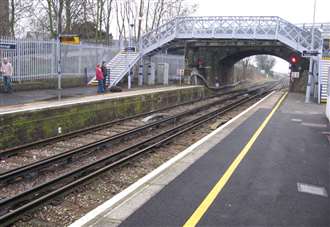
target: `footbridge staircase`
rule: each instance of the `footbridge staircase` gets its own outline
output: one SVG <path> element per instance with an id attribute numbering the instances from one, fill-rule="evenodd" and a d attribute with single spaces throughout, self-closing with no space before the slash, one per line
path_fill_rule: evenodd
<path id="1" fill-rule="evenodd" d="M 130 71 L 135 64 L 142 58 L 147 55 L 151 55 L 163 47 L 168 46 L 177 41 L 184 40 L 214 39 L 221 40 L 235 39 L 236 40 L 275 40 L 280 42 L 300 53 L 307 50 L 316 49 L 320 49 L 322 45 L 322 34 L 317 30 L 315 31 L 314 48 L 311 47 L 312 33 L 310 29 L 305 29 L 295 25 L 279 17 L 258 16 L 246 17 L 235 16 L 229 17 L 220 17 L 178 17 L 166 23 L 154 30 L 142 36 L 139 47 L 137 51 L 122 51 L 115 56 L 108 64 L 110 71 L 110 82 L 111 86 L 118 84 Z M 90 84 L 95 83 L 95 77 L 90 82 Z"/>

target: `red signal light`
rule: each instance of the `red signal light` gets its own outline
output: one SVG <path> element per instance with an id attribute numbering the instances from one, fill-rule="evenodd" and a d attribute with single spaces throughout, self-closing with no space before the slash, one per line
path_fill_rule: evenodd
<path id="1" fill-rule="evenodd" d="M 297 64 L 299 60 L 300 59 L 296 56 L 294 55 L 290 57 L 290 63 L 293 64 Z"/>

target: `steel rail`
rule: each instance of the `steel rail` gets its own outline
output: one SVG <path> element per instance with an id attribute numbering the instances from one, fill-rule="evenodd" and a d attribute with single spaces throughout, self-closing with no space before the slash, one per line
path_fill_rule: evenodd
<path id="1" fill-rule="evenodd" d="M 211 96 L 198 99 L 197 100 L 189 101 L 179 104 L 158 109 L 144 113 L 138 114 L 128 117 L 123 118 L 116 120 L 103 123 L 94 126 L 88 127 L 59 135 L 43 139 L 29 143 L 13 147 L 6 149 L 0 151 L 0 160 L 13 156 L 20 152 L 39 146 L 53 143 L 84 134 L 95 131 L 100 130 L 109 126 L 125 121 L 149 115 L 155 113 L 175 108 L 181 106 L 187 105 L 213 98 L 219 97 L 230 94 L 243 91 L 249 88 L 236 89 L 232 89 L 224 88 L 222 93 L 219 93 Z M 258 86 L 257 84 L 253 86 Z"/>
<path id="2" fill-rule="evenodd" d="M 170 122 L 175 121 L 187 115 L 192 114 L 207 108 L 211 106 L 219 104 L 235 98 L 240 96 L 247 92 L 241 92 L 233 96 L 212 102 L 208 104 L 189 110 L 183 112 L 171 117 L 168 117 L 164 119 L 141 126 L 135 128 L 94 142 L 87 144 L 77 148 L 72 149 L 44 159 L 4 172 L 0 174 L 0 184 L 7 183 L 11 181 L 15 181 L 15 178 L 20 179 L 24 178 L 24 175 L 30 175 L 39 170 L 46 168 L 59 162 L 62 162 L 69 159 L 74 156 L 83 154 L 84 152 L 88 152 L 94 149 L 110 146 L 110 144 L 118 140 L 125 140 L 123 139 L 142 132 L 146 130 L 160 125 L 166 123 Z M 257 89 L 251 91 L 258 90 Z"/>
<path id="3" fill-rule="evenodd" d="M 49 202 L 49 200 L 65 192 L 70 192 L 71 189 L 82 183 L 83 183 L 115 166 L 133 158 L 142 153 L 149 151 L 154 148 L 192 129 L 241 105 L 270 91 L 275 85 L 260 93 L 243 98 L 227 106 L 184 123 L 176 127 L 147 140 L 131 146 L 95 162 L 85 166 L 84 167 L 48 182 L 13 197 L 5 200 L 7 202 L 2 202 L 1 206 L 3 209 L 5 203 L 9 204 L 10 201 L 16 201 L 16 206 L 18 202 L 20 205 L 25 201 L 30 201 L 19 208 L 10 207 L 10 211 L 0 217 L 0 222 L 2 223 L 9 224 L 16 220 L 21 215 L 28 211 L 37 207 L 42 204 Z M 49 188 L 53 189 L 58 182 L 64 179 L 69 182 L 65 185 L 46 193 L 48 194 L 41 195 L 41 189 Z M 41 196 L 31 201 L 31 196 Z M 159 140 L 149 144 L 146 144 L 153 141 L 157 139 Z M 84 174 L 88 175 L 80 177 Z M 70 175 L 71 179 L 67 179 Z M 99 167 L 101 163 L 103 166 Z"/>

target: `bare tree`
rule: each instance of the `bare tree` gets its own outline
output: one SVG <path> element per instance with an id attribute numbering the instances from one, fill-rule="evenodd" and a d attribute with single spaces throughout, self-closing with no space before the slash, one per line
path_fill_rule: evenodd
<path id="1" fill-rule="evenodd" d="M 33 1 L 15 0 L 9 0 L 9 20 L 10 34 L 15 37 L 16 31 L 21 29 L 23 25 L 20 24 L 20 21 L 25 18 L 30 16 L 31 10 L 33 5 Z M 4 2 L 8 2 L 8 0 L 3 0 Z"/>
<path id="2" fill-rule="evenodd" d="M 65 30 L 66 32 L 70 32 L 71 31 L 72 17 L 72 11 L 71 13 L 72 5 L 72 0 L 65 0 L 65 19 L 66 17 Z"/>
<path id="3" fill-rule="evenodd" d="M 115 3 L 116 19 L 117 27 L 119 35 L 119 40 L 122 40 L 126 38 L 126 27 L 125 23 L 126 13 L 125 7 L 127 7 L 127 3 L 116 0 Z"/>
<path id="4" fill-rule="evenodd" d="M 263 70 L 269 75 L 273 75 L 272 69 L 275 65 L 276 63 L 276 59 L 274 57 L 267 55 L 258 55 L 256 56 L 255 57 L 256 63 L 259 70 Z"/>
<path id="5" fill-rule="evenodd" d="M 174 18 L 178 16 L 186 16 L 195 12 L 197 8 L 197 4 L 193 4 L 189 5 L 187 0 L 160 0 L 152 1 L 148 0 L 147 5 L 145 9 L 146 13 L 145 22 L 146 26 L 145 27 L 145 32 L 147 32 L 156 28 Z"/>
<path id="6" fill-rule="evenodd" d="M 246 75 L 248 70 L 251 65 L 251 58 L 249 57 L 245 58 L 240 62 L 242 62 L 243 76 Z"/>
<path id="7" fill-rule="evenodd" d="M 130 30 L 134 39 L 139 41 L 142 34 L 156 28 L 177 16 L 188 15 L 196 10 L 196 5 L 192 4 L 188 4 L 191 0 L 28 0 L 0 0 L 1 29 L 6 29 L 7 26 L 1 25 L 6 23 L 4 18 L 10 18 L 10 30 L 12 34 L 24 32 L 16 29 L 21 27 L 27 30 L 38 32 L 45 32 L 49 33 L 51 37 L 55 37 L 57 33 L 80 33 L 90 40 L 100 41 L 109 43 L 111 38 L 110 34 L 116 34 L 123 40 L 127 40 Z M 10 8 L 10 13 L 8 16 L 2 16 L 6 8 Z M 135 24 L 131 29 L 130 24 Z"/>
<path id="8" fill-rule="evenodd" d="M 0 36 L 5 36 L 9 35 L 9 1 L 7 0 L 1 0 L 0 3 L 0 19 L 1 17 L 0 24 Z"/>
<path id="9" fill-rule="evenodd" d="M 53 38 L 56 34 L 55 30 L 54 29 L 54 13 L 53 9 L 55 8 L 53 4 L 53 1 L 51 0 L 47 0 L 47 12 L 49 23 L 49 29 L 52 37 L 53 35 Z"/>
<path id="10" fill-rule="evenodd" d="M 47 0 L 47 7 L 43 9 L 47 10 L 46 11 L 48 16 L 48 20 L 49 24 L 48 24 L 51 35 L 52 37 L 56 36 L 56 34 L 61 34 L 63 30 L 63 17 L 62 17 L 64 6 L 64 0 Z M 43 0 L 39 0 L 40 3 Z M 54 29 L 55 25 L 57 29 Z M 56 25 L 55 23 L 56 21 Z"/>
<path id="11" fill-rule="evenodd" d="M 106 9 L 104 18 L 105 22 L 105 31 L 107 35 L 107 37 L 106 39 L 108 46 L 110 42 L 110 26 L 112 13 L 113 5 L 113 0 L 106 0 L 105 3 L 105 9 Z"/>
<path id="12" fill-rule="evenodd" d="M 56 11 L 57 21 L 57 33 L 58 35 L 62 33 L 63 29 L 62 30 L 63 26 L 63 19 L 62 15 L 64 7 L 64 0 L 58 0 L 58 4 L 59 4 L 57 9 L 54 9 L 55 13 Z M 54 4 L 53 4 L 54 6 L 56 5 Z"/>
<path id="13" fill-rule="evenodd" d="M 138 26 L 138 33 L 137 40 L 140 40 L 142 28 L 142 24 L 143 12 L 144 4 L 144 0 L 140 0 L 139 9 Z"/>

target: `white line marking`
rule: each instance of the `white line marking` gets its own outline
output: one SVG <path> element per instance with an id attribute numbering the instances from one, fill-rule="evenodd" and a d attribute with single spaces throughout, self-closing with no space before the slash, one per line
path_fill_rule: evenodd
<path id="1" fill-rule="evenodd" d="M 323 187 L 321 187 L 313 185 L 301 183 L 297 183 L 297 188 L 299 192 L 311 194 L 317 195 L 325 197 L 329 197 L 328 196 L 326 189 Z"/>
<path id="2" fill-rule="evenodd" d="M 292 120 L 291 118 L 291 121 L 296 122 L 302 122 L 302 119 L 293 118 Z"/>
<path id="3" fill-rule="evenodd" d="M 148 174 L 127 188 L 110 199 L 86 214 L 86 215 L 74 222 L 68 227 L 80 227 L 88 225 L 86 224 L 91 224 L 92 220 L 96 218 L 104 215 L 112 209 L 116 207 L 126 200 L 127 198 L 132 196 L 138 190 L 150 181 L 152 180 L 187 155 L 193 152 L 195 148 L 196 148 L 221 131 L 229 125 L 248 112 L 254 108 L 276 92 L 274 91 L 268 95 L 244 111 L 235 117 L 230 120 L 225 124 L 220 127 L 183 151 Z"/>
<path id="4" fill-rule="evenodd" d="M 302 125 L 305 126 L 311 127 L 322 128 L 327 128 L 327 125 L 325 124 L 321 124 L 311 123 L 303 122 Z"/>

